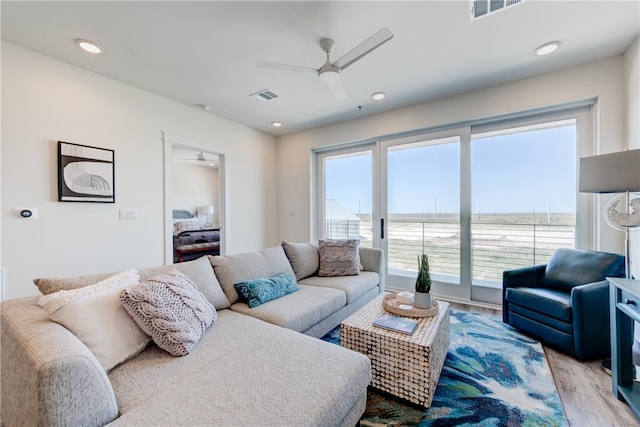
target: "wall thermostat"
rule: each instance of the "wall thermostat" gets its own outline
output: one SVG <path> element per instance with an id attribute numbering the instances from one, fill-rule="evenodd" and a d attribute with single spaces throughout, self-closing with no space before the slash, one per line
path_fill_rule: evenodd
<path id="1" fill-rule="evenodd" d="M 26 219 L 37 219 L 38 215 L 38 212 L 36 208 L 17 208 L 16 207 L 15 212 L 17 218 Z"/>

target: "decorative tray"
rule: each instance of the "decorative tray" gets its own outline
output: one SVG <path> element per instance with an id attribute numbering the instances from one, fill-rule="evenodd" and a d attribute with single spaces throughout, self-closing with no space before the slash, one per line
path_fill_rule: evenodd
<path id="1" fill-rule="evenodd" d="M 385 296 L 383 300 L 383 308 L 387 311 L 401 316 L 414 317 L 431 317 L 438 314 L 438 302 L 434 299 L 431 300 L 431 308 L 427 309 L 422 309 L 412 306 L 408 306 L 412 308 L 401 308 L 400 305 L 406 306 L 403 304 L 398 304 L 396 301 L 396 294 L 392 293 Z"/>

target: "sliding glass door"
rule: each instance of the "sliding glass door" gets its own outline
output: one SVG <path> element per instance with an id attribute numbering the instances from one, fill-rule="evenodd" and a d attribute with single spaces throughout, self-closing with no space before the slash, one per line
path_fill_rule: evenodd
<path id="1" fill-rule="evenodd" d="M 398 288 L 413 289 L 418 267 L 418 255 L 428 254 L 434 293 L 444 293 L 461 297 L 468 295 L 468 291 L 461 289 L 461 253 L 463 235 L 461 231 L 461 196 L 464 179 L 461 175 L 461 153 L 464 146 L 468 146 L 468 133 L 463 129 L 455 129 L 444 132 L 425 134 L 414 137 L 389 140 L 380 144 L 381 204 L 381 229 L 384 233 L 381 244 L 387 255 L 387 280 Z"/>
<path id="2" fill-rule="evenodd" d="M 519 118 L 509 118 L 409 136 L 380 140 L 345 149 L 331 149 L 316 153 L 316 190 L 315 231 L 318 238 L 359 238 L 364 246 L 380 247 L 385 251 L 387 264 L 387 287 L 397 290 L 413 290 L 418 266 L 418 256 L 424 253 L 429 257 L 434 295 L 454 300 L 477 301 L 500 304 L 502 272 L 507 269 L 546 263 L 558 247 L 593 247 L 591 201 L 577 193 L 577 166 L 580 157 L 593 154 L 591 107 L 585 106 Z"/>

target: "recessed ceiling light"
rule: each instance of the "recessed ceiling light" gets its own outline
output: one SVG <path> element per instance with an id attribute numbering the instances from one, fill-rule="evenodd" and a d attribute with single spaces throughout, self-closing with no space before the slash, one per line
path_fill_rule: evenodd
<path id="1" fill-rule="evenodd" d="M 102 47 L 95 43 L 84 39 L 76 39 L 75 42 L 79 47 L 87 52 L 91 53 L 96 54 L 102 53 L 104 50 Z"/>
<path id="2" fill-rule="evenodd" d="M 277 121 L 273 121 L 275 122 L 271 122 L 271 125 L 274 127 L 281 127 L 282 125 L 282 123 Z"/>
<path id="3" fill-rule="evenodd" d="M 386 95 L 385 94 L 384 92 L 376 92 L 371 95 L 372 99 L 376 100 L 380 100 L 384 99 Z"/>
<path id="4" fill-rule="evenodd" d="M 535 51 L 537 55 L 542 56 L 550 54 L 556 51 L 559 47 L 561 43 L 560 41 L 553 41 L 542 45 L 538 47 Z"/>

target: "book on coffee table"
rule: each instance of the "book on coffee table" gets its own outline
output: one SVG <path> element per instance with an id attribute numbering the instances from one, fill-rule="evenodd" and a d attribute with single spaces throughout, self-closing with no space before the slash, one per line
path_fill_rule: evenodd
<path id="1" fill-rule="evenodd" d="M 402 317 L 389 314 L 383 313 L 374 320 L 372 324 L 375 326 L 398 332 L 404 333 L 410 335 L 414 332 L 416 328 L 418 323 L 417 321 Z"/>

